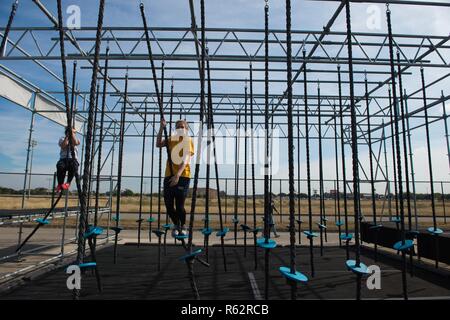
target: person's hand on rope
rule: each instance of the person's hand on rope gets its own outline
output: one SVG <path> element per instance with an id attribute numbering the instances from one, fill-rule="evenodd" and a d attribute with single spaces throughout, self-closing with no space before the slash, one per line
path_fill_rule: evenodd
<path id="1" fill-rule="evenodd" d="M 177 185 L 179 181 L 180 176 L 177 172 L 177 174 L 171 177 L 170 182 L 170 187 L 173 187 Z"/>
<path id="2" fill-rule="evenodd" d="M 164 118 L 162 118 L 160 122 L 160 127 L 159 131 L 157 135 L 156 143 L 156 147 L 160 148 L 166 146 L 166 142 L 162 137 L 164 129 L 166 126 L 166 122 Z"/>

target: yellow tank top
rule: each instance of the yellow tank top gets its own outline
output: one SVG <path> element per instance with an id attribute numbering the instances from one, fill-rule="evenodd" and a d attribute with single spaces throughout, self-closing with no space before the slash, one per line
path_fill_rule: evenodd
<path id="1" fill-rule="evenodd" d="M 188 136 L 183 136 L 173 135 L 168 139 L 167 146 L 171 155 L 172 165 L 172 175 L 170 171 L 169 161 L 167 159 L 166 165 L 165 176 L 168 177 L 177 173 L 179 169 L 183 162 L 183 159 L 188 151 L 191 158 L 194 154 L 194 145 L 192 139 Z M 188 162 L 185 167 L 180 177 L 184 177 L 191 178 L 191 172 L 190 163 Z"/>

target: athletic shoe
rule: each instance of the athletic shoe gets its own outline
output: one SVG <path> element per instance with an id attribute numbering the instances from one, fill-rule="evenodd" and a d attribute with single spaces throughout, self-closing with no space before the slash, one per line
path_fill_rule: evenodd
<path id="1" fill-rule="evenodd" d="M 63 185 L 62 184 L 58 184 L 56 188 L 56 192 L 58 193 L 62 191 L 63 187 Z"/>
<path id="2" fill-rule="evenodd" d="M 175 238 L 178 234 L 179 236 L 179 232 L 175 227 L 172 231 L 171 235 L 173 235 L 171 236 Z"/>
<path id="3" fill-rule="evenodd" d="M 184 225 L 179 232 L 178 235 L 184 236 L 185 234 L 186 236 L 186 228 Z"/>
<path id="4" fill-rule="evenodd" d="M 70 186 L 70 184 L 68 183 L 66 183 L 62 185 L 62 189 L 65 190 L 69 190 Z"/>

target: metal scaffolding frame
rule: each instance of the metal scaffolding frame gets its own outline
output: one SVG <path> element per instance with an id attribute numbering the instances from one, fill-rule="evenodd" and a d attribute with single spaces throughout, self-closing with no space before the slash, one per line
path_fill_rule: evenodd
<path id="1" fill-rule="evenodd" d="M 345 30 L 333 30 L 335 22 L 345 8 L 345 1 L 335 0 L 340 3 L 322 30 L 292 30 L 294 83 L 293 116 L 305 117 L 304 106 L 304 97 L 299 86 L 303 83 L 299 76 L 308 63 L 309 86 L 322 86 L 323 93 L 318 102 L 316 95 L 308 95 L 310 134 L 312 140 L 318 139 L 317 106 L 321 105 L 323 139 L 334 139 L 340 135 L 332 120 L 336 117 L 337 92 L 337 67 L 341 65 L 346 142 L 350 145 L 349 130 L 349 98 L 346 94 L 348 83 L 347 57 L 344 49 L 347 43 Z M 233 134 L 236 124 L 235 119 L 244 109 L 244 85 L 249 76 L 249 65 L 253 65 L 255 128 L 262 127 L 264 111 L 264 93 L 257 85 L 264 81 L 263 69 L 264 55 L 264 29 L 252 28 L 205 28 L 212 76 L 211 81 L 214 86 L 231 87 L 230 92 L 212 91 L 213 109 L 216 120 L 216 134 Z M 372 142 L 380 151 L 392 135 L 389 129 L 392 120 L 389 112 L 392 102 L 388 94 L 391 81 L 387 46 L 388 34 L 379 32 L 352 32 L 355 92 L 358 144 L 367 145 L 367 133 L 365 95 L 363 91 L 364 76 L 368 77 Z M 165 63 L 165 81 L 172 81 L 174 88 L 172 108 L 174 117 L 183 115 L 192 122 L 199 115 L 200 95 L 197 86 L 199 82 L 198 64 L 200 57 L 197 47 L 202 42 L 197 34 L 200 30 L 196 25 L 194 7 L 190 6 L 192 26 L 183 27 L 164 27 L 152 26 L 149 30 L 157 71 L 161 71 L 161 62 Z M 102 34 L 103 48 L 107 42 L 110 49 L 108 57 L 110 61 L 105 119 L 104 140 L 112 143 L 103 164 L 107 161 L 118 138 L 117 130 L 124 93 L 124 72 L 128 71 L 130 83 L 145 84 L 152 80 L 145 50 L 145 38 L 143 27 L 124 27 L 104 26 Z M 62 82 L 59 71 L 46 64 L 60 60 L 59 50 L 58 23 L 55 15 L 38 0 L 32 1 L 53 26 L 45 27 L 12 27 L 9 32 L 6 51 L 0 61 L 9 66 L 19 62 L 31 62 L 56 81 Z M 403 77 L 408 78 L 416 77 L 419 69 L 424 68 L 427 76 L 436 70 L 448 70 L 450 66 L 450 35 L 436 35 L 396 33 L 394 24 L 393 42 L 401 58 L 399 63 Z M 273 107 L 272 116 L 277 119 L 274 128 L 279 130 L 281 138 L 286 138 L 286 92 L 278 89 L 279 85 L 285 83 L 286 42 L 285 29 L 269 29 L 270 56 L 269 61 L 270 84 L 278 87 L 270 90 L 270 103 Z M 127 97 L 127 117 L 125 137 L 141 137 L 144 132 L 143 124 L 144 110 L 150 115 L 158 115 L 157 99 L 152 87 L 148 84 L 148 90 L 129 90 Z M 80 66 L 78 72 L 87 75 L 91 72 L 96 28 L 84 26 L 78 29 L 65 28 L 66 56 L 67 61 L 77 61 Z M 409 102 L 405 117 L 408 121 L 408 134 L 423 126 L 423 110 L 440 110 L 450 97 L 447 93 L 428 96 L 426 106 L 421 103 L 421 87 L 410 87 L 411 93 L 405 92 L 404 100 Z M 450 6 L 446 3 L 417 1 L 367 1 L 351 0 L 356 3 L 387 3 L 401 6 L 438 6 L 445 10 Z M 79 83 L 76 89 L 76 101 L 81 100 L 84 106 L 89 103 L 86 96 L 89 92 L 88 81 Z M 427 88 L 437 88 L 450 79 L 450 71 L 428 82 Z M 376 169 L 386 178 L 381 151 L 373 155 Z M 445 109 L 442 115 L 429 115 L 430 124 L 448 121 Z M 45 92 L 57 100 L 64 95 L 62 89 L 50 89 Z M 298 139 L 305 139 L 304 121 L 294 125 L 299 132 Z M 75 110 L 80 120 L 85 122 L 87 110 L 83 107 Z M 103 77 L 103 61 L 106 57 L 104 48 L 100 57 L 99 80 Z M 168 112 L 170 92 L 164 92 L 165 108 Z M 30 142 L 32 138 L 34 111 L 30 126 Z M 2 39 L 6 28 L 0 27 L 0 36 Z M 304 49 L 307 53 L 306 60 L 301 56 Z M 46 111 L 38 111 L 41 116 Z"/>

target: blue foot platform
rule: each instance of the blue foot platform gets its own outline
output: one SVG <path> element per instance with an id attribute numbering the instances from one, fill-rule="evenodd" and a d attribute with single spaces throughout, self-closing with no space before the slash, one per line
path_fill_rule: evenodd
<path id="1" fill-rule="evenodd" d="M 407 251 L 412 248 L 414 247 L 414 241 L 412 240 L 405 240 L 405 242 L 400 241 L 394 244 L 393 248 L 398 251 Z"/>
<path id="2" fill-rule="evenodd" d="M 339 237 L 342 240 L 349 241 L 353 239 L 353 234 L 349 234 L 341 233 Z"/>
<path id="3" fill-rule="evenodd" d="M 303 232 L 309 240 L 310 239 L 311 239 L 318 236 L 316 233 L 309 231 L 305 231 Z"/>
<path id="4" fill-rule="evenodd" d="M 213 231 L 212 228 L 203 228 L 201 231 L 202 234 L 206 236 L 207 236 L 211 235 Z"/>
<path id="5" fill-rule="evenodd" d="M 47 225 L 51 222 L 50 221 L 45 219 L 45 221 L 43 218 L 39 218 L 34 221 L 38 223 L 41 225 Z"/>
<path id="6" fill-rule="evenodd" d="M 443 233 L 443 230 L 438 228 L 430 227 L 426 230 L 431 234 L 435 235 L 439 235 Z"/>
<path id="7" fill-rule="evenodd" d="M 191 253 L 184 255 L 178 259 L 181 260 L 188 261 L 193 259 L 197 256 L 202 253 L 202 249 L 198 249 L 196 250 Z"/>
<path id="8" fill-rule="evenodd" d="M 271 239 L 261 238 L 257 240 L 257 245 L 262 248 L 265 249 L 272 249 L 276 247 L 277 245 L 277 243 L 273 240 Z"/>
<path id="9" fill-rule="evenodd" d="M 336 221 L 335 224 L 337 227 L 343 226 L 344 224 L 344 222 L 340 221 Z"/>
<path id="10" fill-rule="evenodd" d="M 367 266 L 361 262 L 360 261 L 359 266 L 356 265 L 356 261 L 354 260 L 347 260 L 346 263 L 347 268 L 351 271 L 357 274 L 361 275 L 365 275 L 369 274 L 369 272 Z"/>
<path id="11" fill-rule="evenodd" d="M 218 237 L 222 237 L 226 236 L 227 232 L 228 234 L 229 228 L 225 227 L 224 229 L 217 232 L 216 235 Z"/>
<path id="12" fill-rule="evenodd" d="M 288 267 L 280 267 L 279 270 L 282 275 L 287 279 L 292 281 L 306 283 L 308 280 L 308 278 L 303 274 L 297 271 L 295 271 L 295 274 L 291 273 L 291 269 Z"/>
<path id="13" fill-rule="evenodd" d="M 172 228 L 174 226 L 171 224 L 164 224 L 162 227 L 163 229 L 168 230 Z"/>
<path id="14" fill-rule="evenodd" d="M 156 230 L 152 231 L 156 236 L 160 237 L 164 235 L 165 233 L 164 231 L 160 230 Z"/>
<path id="15" fill-rule="evenodd" d="M 79 264 L 80 269 L 87 269 L 96 268 L 97 266 L 96 262 L 86 262 L 88 263 L 83 263 Z"/>
<path id="16" fill-rule="evenodd" d="M 91 226 L 88 230 L 83 236 L 85 238 L 92 238 L 92 237 L 101 235 L 103 232 L 103 228 L 96 226 L 98 227 Z"/>

